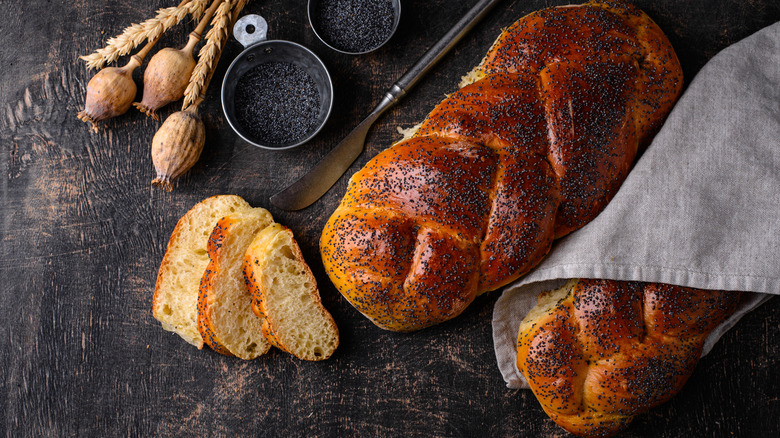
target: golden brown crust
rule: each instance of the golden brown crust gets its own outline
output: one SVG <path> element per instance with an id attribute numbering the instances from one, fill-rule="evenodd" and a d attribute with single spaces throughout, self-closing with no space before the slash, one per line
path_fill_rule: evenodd
<path id="1" fill-rule="evenodd" d="M 285 348 L 281 343 L 272 325 L 269 321 L 265 303 L 265 295 L 262 288 L 262 282 L 260 279 L 262 273 L 259 268 L 257 260 L 259 253 L 265 250 L 265 242 L 258 242 L 257 237 L 247 250 L 242 267 L 244 281 L 252 298 L 252 310 L 256 315 L 262 319 L 262 331 L 263 335 L 273 346 L 289 353 L 290 351 Z M 317 283 L 309 270 L 312 282 Z M 279 224 L 274 225 L 288 229 Z"/>
<path id="2" fill-rule="evenodd" d="M 222 243 L 230 229 L 237 221 L 229 216 L 218 221 L 210 235 L 207 248 L 210 260 L 202 278 L 199 291 L 198 308 L 198 328 L 206 344 L 215 351 L 226 356 L 234 356 L 221 342 L 210 317 L 209 292 L 212 290 L 214 281 L 218 272 L 221 267 L 217 260 L 222 247 Z"/>
<path id="3" fill-rule="evenodd" d="M 474 75 L 477 80 L 449 96 L 432 111 L 414 135 L 376 156 L 353 177 L 344 199 L 324 228 L 320 245 L 325 267 L 336 287 L 355 307 L 384 329 L 405 331 L 417 330 L 457 316 L 478 294 L 501 287 L 525 274 L 545 257 L 554 239 L 568 234 L 592 220 L 612 198 L 627 175 L 639 148 L 648 143 L 681 92 L 682 78 L 679 63 L 666 37 L 644 13 L 620 2 L 593 2 L 578 6 L 548 8 L 526 16 L 503 31 Z M 438 244 L 432 259 L 416 265 L 433 235 Z"/>
<path id="4" fill-rule="evenodd" d="M 198 328 L 205 342 L 213 349 L 222 354 L 235 356 L 245 360 L 250 360 L 268 352 L 270 345 L 262 334 L 262 322 L 251 310 L 251 296 L 245 287 L 241 270 L 246 250 L 257 233 L 274 222 L 270 212 L 261 208 L 254 208 L 247 211 L 226 216 L 218 221 L 209 237 L 208 246 L 209 263 L 201 280 L 198 299 Z"/>
<path id="5" fill-rule="evenodd" d="M 737 292 L 708 291 L 662 284 L 580 279 L 567 295 L 544 314 L 530 316 L 521 324 L 517 344 L 517 364 L 546 413 L 557 423 L 571 433 L 585 437 L 610 436 L 626 427 L 634 416 L 668 400 L 681 389 L 696 365 L 705 339 L 711 331 L 734 312 L 741 296 Z"/>

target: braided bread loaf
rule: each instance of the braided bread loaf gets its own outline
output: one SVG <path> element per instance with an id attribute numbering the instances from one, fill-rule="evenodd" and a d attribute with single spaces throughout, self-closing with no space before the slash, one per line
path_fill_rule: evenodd
<path id="1" fill-rule="evenodd" d="M 580 279 L 570 281 L 562 288 L 540 296 L 539 303 L 520 324 L 517 345 L 517 364 L 546 413 L 559 425 L 574 434 L 587 437 L 610 436 L 626 427 L 634 416 L 666 401 L 679 391 L 691 374 L 700 356 L 704 340 L 710 332 L 734 312 L 740 298 L 737 292 L 708 291 L 661 284 Z"/>
<path id="2" fill-rule="evenodd" d="M 593 1 L 584 5 L 550 8 L 527 15 L 502 32 L 480 65 L 470 73 L 461 89 L 444 100 L 430 113 L 413 136 L 380 153 L 352 178 L 345 197 L 325 226 L 321 240 L 321 252 L 326 270 L 339 291 L 359 310 L 381 328 L 398 331 L 414 331 L 459 315 L 478 294 L 504 286 L 534 267 L 548 252 L 553 240 L 585 225 L 605 207 L 628 173 L 639 147 L 648 143 L 675 102 L 683 85 L 679 62 L 663 32 L 643 12 L 622 3 Z"/>

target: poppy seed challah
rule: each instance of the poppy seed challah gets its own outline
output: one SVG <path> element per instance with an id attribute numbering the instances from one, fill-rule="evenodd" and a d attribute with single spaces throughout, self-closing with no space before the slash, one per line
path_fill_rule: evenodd
<path id="1" fill-rule="evenodd" d="M 581 279 L 570 281 L 559 289 L 540 295 L 539 302 L 529 313 L 520 325 L 517 343 L 517 365 L 545 411 L 558 425 L 579 436 L 590 437 L 610 436 L 625 428 L 635 416 L 668 400 L 680 390 L 691 374 L 701 354 L 704 341 L 710 332 L 735 311 L 741 293 L 693 289 L 664 284 Z"/>
<path id="2" fill-rule="evenodd" d="M 600 212 L 616 192 L 629 171 L 638 149 L 648 144 L 680 94 L 683 79 L 678 60 L 665 35 L 645 13 L 623 2 L 593 1 L 583 5 L 548 8 L 526 16 L 504 30 L 481 63 L 465 79 L 463 87 L 443 100 L 425 119 L 414 134 L 376 156 L 351 179 L 346 195 L 324 228 L 320 245 L 324 265 L 331 280 L 349 302 L 381 328 L 398 331 L 414 331 L 460 315 L 478 294 L 504 286 L 530 270 L 548 253 L 553 240 L 583 226 Z"/>

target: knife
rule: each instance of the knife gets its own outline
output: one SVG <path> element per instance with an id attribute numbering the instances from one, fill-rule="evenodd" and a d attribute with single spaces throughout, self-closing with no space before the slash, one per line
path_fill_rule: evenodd
<path id="1" fill-rule="evenodd" d="M 499 0 L 480 0 L 437 42 L 397 81 L 393 84 L 370 114 L 358 125 L 313 168 L 294 183 L 271 197 L 270 201 L 274 206 L 286 210 L 299 210 L 309 206 L 325 194 L 340 178 L 363 151 L 366 136 L 373 123 L 388 109 L 396 103 L 440 60 L 448 53 L 457 42 L 481 20 Z"/>

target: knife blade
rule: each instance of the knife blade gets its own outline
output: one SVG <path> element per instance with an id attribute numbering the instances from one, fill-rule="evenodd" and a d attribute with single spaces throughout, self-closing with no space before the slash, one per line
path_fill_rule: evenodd
<path id="1" fill-rule="evenodd" d="M 366 136 L 371 126 L 384 112 L 396 103 L 439 61 L 459 42 L 461 38 L 477 24 L 500 0 L 480 0 L 397 81 L 393 84 L 370 114 L 361 122 L 313 168 L 290 186 L 271 197 L 270 202 L 280 209 L 293 211 L 305 208 L 317 201 L 336 183 L 363 151 Z"/>

